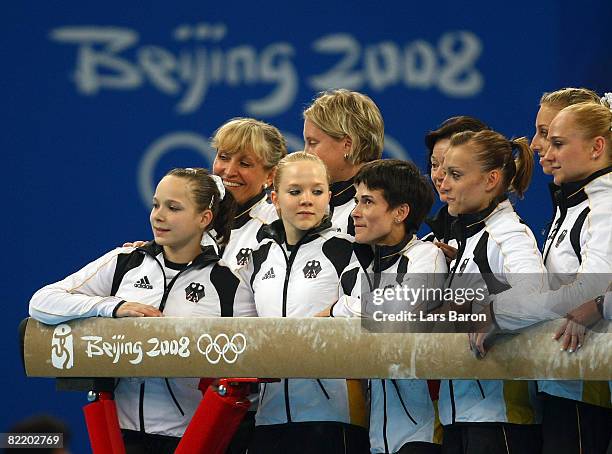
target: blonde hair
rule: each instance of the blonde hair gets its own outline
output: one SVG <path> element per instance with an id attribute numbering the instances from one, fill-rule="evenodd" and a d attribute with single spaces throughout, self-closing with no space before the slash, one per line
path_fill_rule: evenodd
<path id="1" fill-rule="evenodd" d="M 533 153 L 528 144 L 528 140 L 524 137 L 509 140 L 498 132 L 490 130 L 483 130 L 478 132 L 468 131 L 456 133 L 451 138 L 450 147 L 468 144 L 474 147 L 472 153 L 474 158 L 480 165 L 482 170 L 486 172 L 496 169 L 501 169 L 503 177 L 503 192 L 510 191 L 515 192 L 519 198 L 523 197 L 530 183 L 534 166 Z M 515 159 L 513 155 L 514 150 L 518 151 Z"/>
<path id="2" fill-rule="evenodd" d="M 285 139 L 277 128 L 267 123 L 251 118 L 233 118 L 216 130 L 212 139 L 212 146 L 216 149 L 232 154 L 244 151 L 252 151 L 262 161 L 265 168 L 270 169 L 274 167 L 283 157 L 287 155 L 287 148 Z"/>
<path id="3" fill-rule="evenodd" d="M 591 139 L 601 136 L 605 139 L 608 162 L 612 161 L 612 111 L 607 101 L 602 98 L 601 103 L 597 104 L 590 102 L 577 104 L 564 108 L 561 112 L 571 114 L 577 129 L 582 133 L 584 138 Z"/>
<path id="4" fill-rule="evenodd" d="M 379 109 L 372 99 L 363 94 L 345 89 L 338 89 L 320 93 L 310 106 L 303 113 L 304 118 L 309 120 L 330 137 L 340 140 L 348 135 L 353 143 L 346 159 L 353 164 L 359 164 L 372 161 L 381 158 L 384 145 L 384 122 Z"/>
<path id="5" fill-rule="evenodd" d="M 292 163 L 305 161 L 319 164 L 324 170 L 326 176 L 326 180 L 329 186 L 330 178 L 329 173 L 325 164 L 320 158 L 313 154 L 307 153 L 303 151 L 296 151 L 284 157 L 277 165 L 274 177 L 274 187 L 277 191 L 280 186 L 280 182 L 284 171 L 287 166 Z"/>
<path id="6" fill-rule="evenodd" d="M 550 105 L 561 109 L 574 104 L 586 102 L 592 102 L 599 103 L 600 99 L 597 93 L 589 89 L 568 87 L 552 92 L 545 92 L 540 99 L 540 105 Z"/>

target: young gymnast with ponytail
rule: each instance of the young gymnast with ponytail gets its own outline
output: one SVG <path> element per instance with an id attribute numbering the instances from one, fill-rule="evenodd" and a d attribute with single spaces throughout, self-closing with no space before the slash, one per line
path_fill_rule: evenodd
<path id="1" fill-rule="evenodd" d="M 450 212 L 456 214 L 457 220 L 453 222 L 451 245 L 457 248 L 457 255 L 451 262 L 447 284 L 449 288 L 469 282 L 471 288 L 483 287 L 491 300 L 512 287 L 519 287 L 524 291 L 541 291 L 546 272 L 533 233 L 520 220 L 508 198 L 510 192 L 522 197 L 529 185 L 534 165 L 533 156 L 525 138 L 509 140 L 495 131 L 484 130 L 477 132 L 467 131 L 453 135 L 443 165 L 445 175 L 440 187 L 440 194 L 445 197 Z M 440 418 L 444 427 L 443 454 L 520 453 L 539 453 L 541 440 L 539 423 L 532 401 L 533 383 L 522 381 L 484 380 L 443 380 L 440 392 Z M 463 312 L 476 313 L 486 311 L 486 307 L 474 302 L 452 307 Z M 537 279 L 524 279 L 535 275 Z"/>
<path id="2" fill-rule="evenodd" d="M 109 252 L 63 280 L 46 286 L 36 292 L 30 302 L 30 315 L 39 321 L 49 324 L 58 324 L 75 318 L 94 317 L 154 317 L 165 316 L 184 317 L 245 316 L 256 315 L 254 305 L 247 302 L 233 304 L 239 280 L 222 262 L 212 246 L 202 247 L 200 243 L 205 232 L 214 227 L 221 243 L 225 244 L 229 239 L 235 204 L 232 195 L 226 191 L 219 177 L 209 175 L 204 168 L 186 168 L 169 171 L 158 184 L 154 195 L 150 219 L 154 240 L 141 247 L 122 247 Z M 202 397 L 197 387 L 199 380 L 190 378 L 129 378 L 120 380 L 115 390 L 115 402 L 127 452 L 173 452 Z"/>

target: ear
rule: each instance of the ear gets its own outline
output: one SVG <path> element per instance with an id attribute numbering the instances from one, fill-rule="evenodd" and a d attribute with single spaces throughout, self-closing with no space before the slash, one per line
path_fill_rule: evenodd
<path id="1" fill-rule="evenodd" d="M 328 192 L 328 205 L 331 200 L 332 194 L 331 190 L 329 191 Z"/>
<path id="2" fill-rule="evenodd" d="M 410 212 L 410 208 L 408 204 L 405 203 L 400 205 L 394 209 L 394 222 L 399 220 L 398 224 L 403 223 L 406 218 L 407 218 Z"/>
<path id="3" fill-rule="evenodd" d="M 270 196 L 271 196 L 271 200 L 277 211 L 280 209 L 278 199 L 277 191 L 276 190 L 272 190 Z"/>
<path id="4" fill-rule="evenodd" d="M 208 228 L 213 219 L 213 214 L 211 210 L 209 209 L 205 209 L 204 211 L 200 213 L 200 217 L 199 222 L 200 226 L 204 231 L 208 230 Z"/>
<path id="5" fill-rule="evenodd" d="M 351 137 L 348 135 L 346 135 L 343 140 L 343 142 L 344 152 L 347 153 L 351 151 L 353 144 Z"/>
<path id="6" fill-rule="evenodd" d="M 274 177 L 276 168 L 274 167 L 270 169 L 265 178 L 265 183 L 267 188 L 271 188 L 273 184 Z"/>
<path id="7" fill-rule="evenodd" d="M 489 171 L 487 177 L 486 175 L 486 179 L 485 190 L 488 192 L 494 191 L 496 189 L 502 178 L 501 170 L 497 169 L 492 169 L 494 170 Z"/>
<path id="8" fill-rule="evenodd" d="M 602 136 L 598 136 L 593 139 L 591 154 L 590 158 L 595 159 L 593 160 L 600 158 L 598 157 L 605 153 L 605 144 L 606 146 L 605 140 Z"/>

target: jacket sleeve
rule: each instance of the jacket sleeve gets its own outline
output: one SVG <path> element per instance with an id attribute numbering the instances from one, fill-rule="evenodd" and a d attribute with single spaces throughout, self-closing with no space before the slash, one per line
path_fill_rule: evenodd
<path id="1" fill-rule="evenodd" d="M 112 317 L 113 310 L 123 299 L 110 295 L 118 254 L 129 252 L 133 248 L 118 248 L 90 263 L 75 273 L 58 282 L 47 285 L 36 292 L 32 297 L 29 304 L 29 312 L 32 317 L 44 323 L 51 324 L 58 324 L 72 319 L 97 316 Z"/>
<path id="2" fill-rule="evenodd" d="M 519 329 L 541 321 L 562 317 L 567 313 L 584 302 L 605 293 L 609 285 L 612 274 L 612 230 L 609 226 L 609 221 L 612 217 L 612 205 L 610 201 L 602 200 L 598 203 L 595 199 L 591 205 L 591 210 L 585 221 L 581 251 L 581 264 L 573 281 L 556 289 L 530 295 L 523 295 L 519 298 L 501 297 L 494 303 L 493 307 L 497 323 L 503 329 Z"/>
<path id="3" fill-rule="evenodd" d="M 363 271 L 360 267 L 357 260 L 342 272 L 339 283 L 338 300 L 331 308 L 330 315 L 333 317 L 357 317 L 361 316 L 361 300 L 359 296 L 354 296 L 355 294 L 359 295 L 361 290 L 360 278 Z"/>

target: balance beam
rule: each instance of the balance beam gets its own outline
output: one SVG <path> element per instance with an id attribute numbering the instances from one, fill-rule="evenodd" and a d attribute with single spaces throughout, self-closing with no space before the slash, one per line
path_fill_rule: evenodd
<path id="1" fill-rule="evenodd" d="M 23 351 L 26 374 L 31 377 L 235 377 L 324 378 L 515 379 L 562 379 L 607 380 L 612 379 L 610 322 L 601 322 L 596 332 L 590 332 L 586 344 L 576 353 L 560 352 L 560 345 L 550 338 L 562 321 L 558 320 L 534 326 L 520 334 L 500 336 L 484 359 L 476 359 L 469 349 L 466 334 L 394 333 L 371 333 L 364 330 L 359 319 L 317 318 L 161 318 L 97 318 L 74 320 L 61 325 L 49 326 L 28 318 L 23 335 Z"/>

